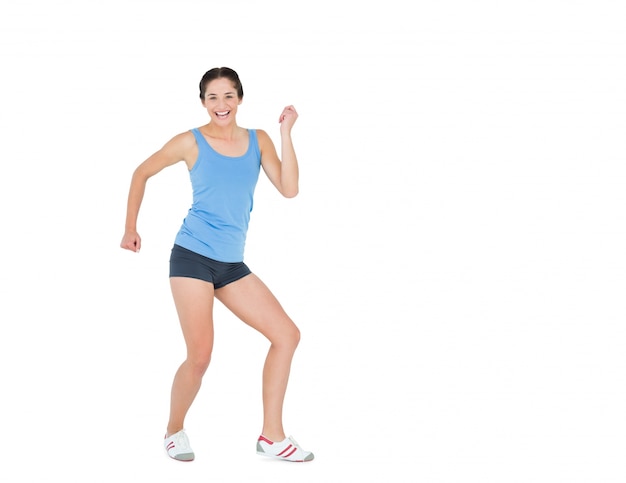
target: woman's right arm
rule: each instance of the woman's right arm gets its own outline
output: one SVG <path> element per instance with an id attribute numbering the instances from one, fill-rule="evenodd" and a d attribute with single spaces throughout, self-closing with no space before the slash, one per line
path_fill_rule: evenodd
<path id="1" fill-rule="evenodd" d="M 137 252 L 141 249 L 141 238 L 137 231 L 137 224 L 138 216 L 148 179 L 167 167 L 182 161 L 188 162 L 192 158 L 195 145 L 194 135 L 187 131 L 176 136 L 169 141 L 159 150 L 153 154 L 138 166 L 133 173 L 128 196 L 124 237 L 120 244 L 121 248 Z"/>

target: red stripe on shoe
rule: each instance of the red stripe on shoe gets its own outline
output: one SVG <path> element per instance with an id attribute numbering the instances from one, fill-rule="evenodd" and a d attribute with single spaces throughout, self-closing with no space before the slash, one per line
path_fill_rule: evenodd
<path id="1" fill-rule="evenodd" d="M 297 447 L 294 447 L 293 450 L 283 457 L 286 458 L 287 458 L 291 456 L 297 449 Z"/>
<path id="2" fill-rule="evenodd" d="M 273 442 L 261 435 L 258 440 L 261 441 L 263 441 L 271 445 L 274 444 Z"/>
<path id="3" fill-rule="evenodd" d="M 277 454 L 279 455 L 276 456 L 281 456 L 291 448 L 292 448 L 292 446 L 290 443 L 284 450 Z M 294 448 L 294 452 L 295 450 L 297 448 Z M 288 454 L 287 456 L 289 456 Z"/>
<path id="4" fill-rule="evenodd" d="M 168 450 L 173 448 L 174 446 L 175 448 L 175 444 L 172 442 L 170 442 L 167 446 L 167 448 Z"/>

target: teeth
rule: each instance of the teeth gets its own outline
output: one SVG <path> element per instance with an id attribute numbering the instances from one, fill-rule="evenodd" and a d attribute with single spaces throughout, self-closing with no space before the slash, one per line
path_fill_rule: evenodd
<path id="1" fill-rule="evenodd" d="M 229 112 L 230 111 L 226 111 L 222 112 L 217 112 L 215 113 L 219 116 L 224 116 L 228 114 Z"/>

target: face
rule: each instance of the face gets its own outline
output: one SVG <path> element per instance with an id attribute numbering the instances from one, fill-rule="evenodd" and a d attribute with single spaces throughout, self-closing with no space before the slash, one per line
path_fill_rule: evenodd
<path id="1" fill-rule="evenodd" d="M 210 82 L 207 86 L 204 100 L 202 102 L 204 106 L 207 110 L 212 120 L 220 124 L 228 123 L 230 121 L 234 121 L 238 106 L 243 101 L 237 97 L 237 91 L 230 80 L 226 78 L 219 78 Z"/>

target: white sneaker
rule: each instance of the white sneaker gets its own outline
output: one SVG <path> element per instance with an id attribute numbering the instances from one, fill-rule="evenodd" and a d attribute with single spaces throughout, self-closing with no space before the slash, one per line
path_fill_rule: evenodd
<path id="1" fill-rule="evenodd" d="M 167 437 L 166 434 L 164 441 L 164 447 L 170 457 L 180 461 L 193 461 L 195 457 L 193 450 L 192 450 L 187 436 L 184 429 Z"/>
<path id="2" fill-rule="evenodd" d="M 302 450 L 293 437 L 289 437 L 280 442 L 273 442 L 262 435 L 258 438 L 257 445 L 257 454 L 275 458 L 286 461 L 297 462 L 305 462 L 312 461 L 315 455 L 311 452 Z"/>

